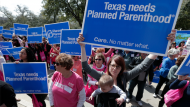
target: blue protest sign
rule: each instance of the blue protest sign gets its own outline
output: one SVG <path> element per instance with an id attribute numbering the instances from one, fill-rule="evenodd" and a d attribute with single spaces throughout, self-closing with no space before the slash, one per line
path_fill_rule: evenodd
<path id="1" fill-rule="evenodd" d="M 47 37 L 50 44 L 60 44 L 61 30 L 64 29 L 70 29 L 69 24 L 69 22 L 63 22 L 59 23 L 49 24 L 44 25 L 45 27 Z"/>
<path id="2" fill-rule="evenodd" d="M 178 33 L 190 34 L 190 30 L 177 30 L 177 34 Z"/>
<path id="3" fill-rule="evenodd" d="M 0 26 L 0 30 L 3 30 L 3 26 Z"/>
<path id="4" fill-rule="evenodd" d="M 27 39 L 28 37 L 28 43 L 42 43 L 43 29 L 43 27 L 36 27 L 34 28 L 28 28 L 28 34 Z"/>
<path id="5" fill-rule="evenodd" d="M 183 61 L 177 71 L 176 70 L 176 75 L 181 75 L 186 76 L 184 75 L 189 75 L 190 78 L 190 52 Z"/>
<path id="6" fill-rule="evenodd" d="M 3 30 L 3 35 L 5 38 L 9 38 L 12 39 L 13 31 L 11 30 Z"/>
<path id="7" fill-rule="evenodd" d="M 55 70 L 55 68 L 51 61 L 51 58 L 50 60 L 50 68 L 48 69 L 53 70 Z"/>
<path id="8" fill-rule="evenodd" d="M 27 36 L 27 30 L 29 26 L 29 25 L 24 24 L 20 24 L 14 23 L 14 29 L 15 35 Z"/>
<path id="9" fill-rule="evenodd" d="M 3 26 L 0 26 L 0 34 L 4 33 L 3 32 Z"/>
<path id="10" fill-rule="evenodd" d="M 21 63 L 17 64 L 13 63 L 8 63 L 2 64 L 3 66 L 4 77 L 5 81 L 11 85 L 14 89 L 15 93 L 48 93 L 48 89 L 47 72 L 46 63 L 44 62 L 40 62 L 42 63 Z"/>
<path id="11" fill-rule="evenodd" d="M 190 34 L 180 33 L 176 33 L 176 38 L 175 43 L 176 41 L 176 46 L 180 44 L 179 43 L 182 41 L 185 41 L 186 42 L 190 36 Z"/>
<path id="12" fill-rule="evenodd" d="M 102 46 L 92 45 L 92 48 L 110 48 L 108 47 Z"/>
<path id="13" fill-rule="evenodd" d="M 10 54 L 10 55 L 14 57 L 14 59 L 17 59 L 15 60 L 20 59 L 19 54 L 19 53 L 22 49 L 24 47 L 18 47 L 16 48 L 7 48 L 7 50 Z"/>
<path id="14" fill-rule="evenodd" d="M 5 55 L 9 55 L 9 52 L 5 49 L 8 48 L 13 48 L 12 42 L 0 42 L 0 49 L 4 56 Z"/>
<path id="15" fill-rule="evenodd" d="M 181 6 L 182 0 L 109 0 L 109 2 L 105 0 L 87 0 L 86 9 L 83 22 L 83 27 L 82 32 L 85 38 L 84 43 L 88 44 L 104 46 L 112 46 L 110 47 L 134 51 L 138 51 L 146 53 L 153 53 L 158 55 L 162 55 L 167 56 L 168 42 L 166 38 L 171 31 L 175 26 L 179 12 Z"/>
<path id="16" fill-rule="evenodd" d="M 69 30 L 62 30 L 61 37 L 61 42 L 60 40 L 61 44 L 60 48 L 61 52 L 61 53 L 65 53 L 71 55 L 79 56 L 81 55 L 81 51 L 80 46 L 77 41 L 77 39 L 79 35 L 79 34 L 81 31 L 81 29 L 71 29 Z M 86 53 L 88 57 L 89 56 L 91 55 L 91 45 L 85 45 L 86 49 Z"/>
<path id="17" fill-rule="evenodd" d="M 47 40 L 47 36 L 45 30 L 43 33 L 43 38 L 44 36 Z"/>
<path id="18" fill-rule="evenodd" d="M 10 30 L 14 30 L 14 28 L 10 28 Z"/>
<path id="19" fill-rule="evenodd" d="M 154 76 L 152 82 L 157 83 L 159 83 L 160 77 L 160 72 L 158 70 L 154 72 Z"/>

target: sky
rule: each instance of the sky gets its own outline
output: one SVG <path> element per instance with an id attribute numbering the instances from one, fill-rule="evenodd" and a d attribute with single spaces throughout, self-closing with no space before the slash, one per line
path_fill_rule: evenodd
<path id="1" fill-rule="evenodd" d="M 42 0 L 0 0 L 0 6 L 8 7 L 6 8 L 14 14 L 12 15 L 16 15 L 17 13 L 15 11 L 17 7 L 17 5 L 25 6 L 29 8 L 28 9 L 32 11 L 33 13 L 37 15 L 40 14 L 40 10 L 42 10 Z M 0 13 L 1 16 L 3 14 L 1 13 Z"/>

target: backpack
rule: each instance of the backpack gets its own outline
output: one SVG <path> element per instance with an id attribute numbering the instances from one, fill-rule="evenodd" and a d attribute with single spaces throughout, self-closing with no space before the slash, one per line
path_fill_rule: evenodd
<path id="1" fill-rule="evenodd" d="M 187 81 L 187 83 L 184 87 L 177 89 L 173 90 L 171 89 L 164 95 L 164 99 L 165 103 L 167 106 L 168 107 L 170 107 L 173 103 L 177 101 L 183 97 L 183 93 L 185 89 L 186 89 L 189 84 L 189 81 Z"/>

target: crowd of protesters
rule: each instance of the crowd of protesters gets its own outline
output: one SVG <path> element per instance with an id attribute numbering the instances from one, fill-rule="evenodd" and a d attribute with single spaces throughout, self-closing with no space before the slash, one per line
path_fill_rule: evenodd
<path id="1" fill-rule="evenodd" d="M 55 71 L 51 79 L 49 89 L 49 93 L 45 94 L 28 94 L 29 97 L 33 98 L 34 95 L 37 99 L 40 107 L 46 107 L 45 100 L 48 94 L 51 107 L 83 107 L 85 101 L 97 107 L 116 107 L 115 104 L 119 107 L 125 107 L 127 102 L 128 104 L 131 100 L 133 91 L 136 85 L 138 86 L 136 100 L 139 106 L 143 106 L 141 99 L 143 98 L 144 90 L 147 79 L 149 85 L 152 83 L 155 70 L 159 70 L 160 74 L 160 80 L 156 87 L 153 97 L 158 97 L 160 89 L 165 82 L 166 84 L 161 95 L 161 99 L 158 106 L 163 107 L 164 103 L 164 95 L 171 89 L 177 89 L 181 88 L 185 86 L 189 83 L 190 78 L 186 76 L 179 76 L 175 75 L 175 73 L 187 55 L 182 55 L 183 50 L 185 46 L 184 40 L 177 47 L 174 41 L 176 31 L 172 29 L 172 33 L 168 35 L 167 39 L 172 42 L 168 54 L 167 58 L 163 59 L 163 57 L 151 54 L 142 53 L 134 52 L 127 50 L 123 50 L 110 48 L 92 48 L 92 55 L 89 57 L 86 56 L 85 44 L 81 43 L 85 39 L 82 34 L 79 34 L 78 41 L 81 48 L 81 56 L 74 56 L 68 55 L 64 53 L 60 53 L 60 44 L 49 44 L 47 39 L 43 37 L 43 43 L 27 43 L 27 37 L 18 35 L 13 35 L 12 39 L 8 39 L 3 37 L 3 35 L 0 35 L 0 42 L 7 42 L 5 41 L 12 42 L 14 47 L 23 47 L 19 54 L 20 59 L 16 60 L 10 55 L 3 55 L 0 51 L 0 63 L 6 63 L 13 62 L 17 64 L 25 62 L 46 62 L 48 68 L 53 65 Z M 16 98 L 13 87 L 4 81 L 3 74 L 2 72 L 4 70 L 0 64 L 0 107 L 17 107 L 16 101 L 21 100 Z M 184 94 L 182 98 L 172 104 L 171 107 L 180 107 L 178 106 L 188 107 L 189 102 L 190 98 L 190 90 L 188 86 L 184 91 Z M 88 84 L 83 84 L 85 80 Z M 127 88 L 127 82 L 129 82 L 129 86 Z"/>

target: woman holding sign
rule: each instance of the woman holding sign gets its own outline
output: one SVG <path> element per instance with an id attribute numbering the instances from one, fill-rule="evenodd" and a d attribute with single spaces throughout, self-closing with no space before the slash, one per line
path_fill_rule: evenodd
<path id="1" fill-rule="evenodd" d="M 36 62 L 36 59 L 34 54 L 30 48 L 28 48 L 24 47 L 19 54 L 19 56 L 21 60 L 19 61 L 14 62 L 18 64 L 21 62 Z M 38 101 L 39 102 L 42 104 L 40 107 L 46 107 L 45 99 L 47 96 L 47 94 L 34 94 Z M 33 98 L 32 95 L 33 94 L 27 94 L 32 98 Z"/>
<path id="2" fill-rule="evenodd" d="M 106 73 L 111 76 L 114 80 L 114 85 L 116 85 L 124 91 L 127 92 L 126 89 L 127 86 L 126 85 L 127 82 L 132 79 L 139 75 L 139 74 L 149 68 L 149 67 L 154 61 L 157 57 L 157 55 L 153 55 L 151 54 L 146 57 L 143 62 L 136 67 L 129 71 L 125 72 L 124 73 L 125 67 L 125 63 L 123 57 L 119 55 L 115 55 L 112 57 L 107 65 L 107 71 Z M 88 65 L 87 60 L 85 48 L 85 44 L 84 44 L 80 42 L 84 41 L 84 38 L 82 34 L 79 34 L 78 41 L 81 47 L 81 58 L 82 66 L 83 70 L 89 74 L 91 76 L 97 80 L 99 80 L 101 76 L 105 74 L 104 72 L 100 72 L 94 69 L 93 69 Z M 172 33 L 168 35 L 167 39 L 172 41 L 174 40 L 176 31 L 174 30 L 172 30 Z"/>

